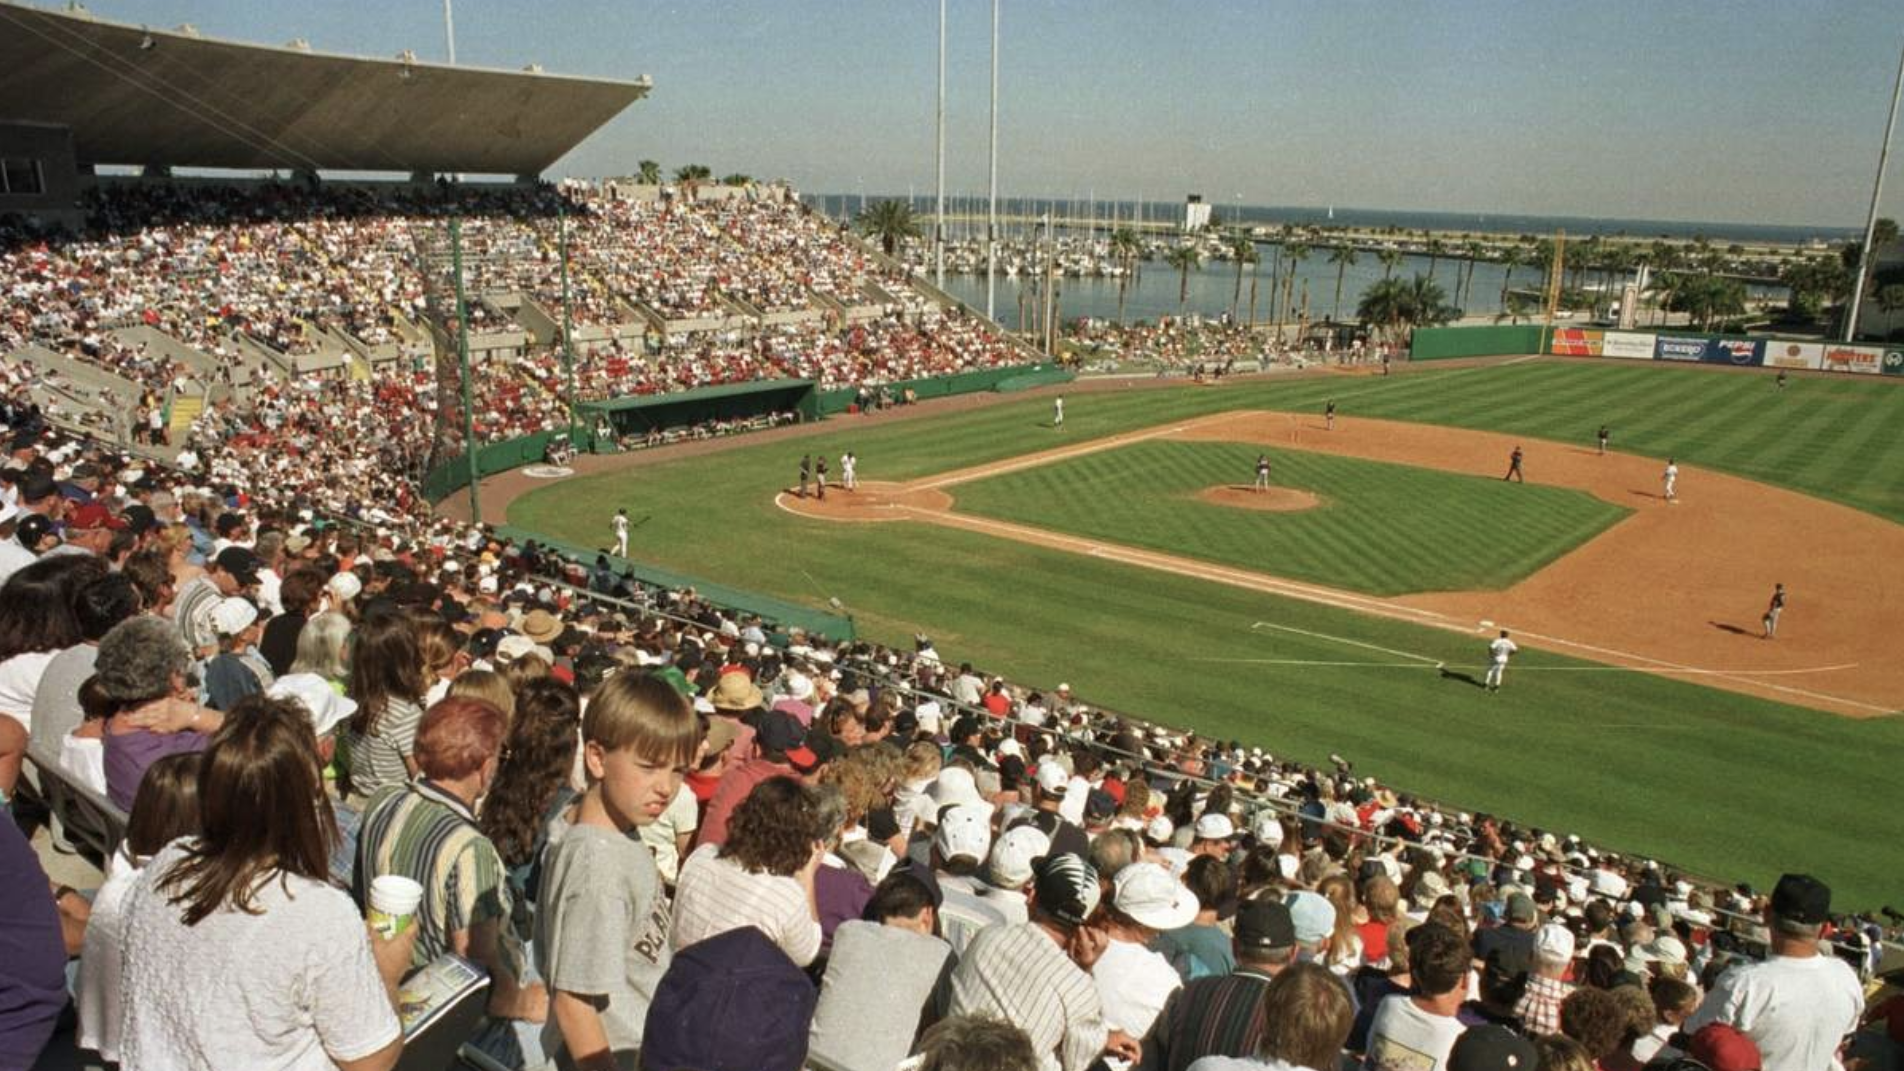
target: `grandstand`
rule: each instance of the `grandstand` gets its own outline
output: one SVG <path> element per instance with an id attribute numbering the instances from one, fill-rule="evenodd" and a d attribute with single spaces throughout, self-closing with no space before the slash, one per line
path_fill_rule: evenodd
<path id="1" fill-rule="evenodd" d="M 308 1058 L 377 1066 L 543 1066 L 557 1055 L 652 1065 L 870 1069 L 958 1045 L 957 1029 L 916 1036 L 936 1017 L 984 1031 L 1024 1066 L 1083 1069 L 1101 1056 L 1160 1059 L 1199 979 L 1226 974 L 1246 948 L 1354 980 L 1362 999 L 1405 1001 L 1402 930 L 1418 924 L 1459 953 L 1453 1009 L 1549 1034 L 1519 1002 L 1535 976 L 1588 993 L 1696 981 L 1715 997 L 1692 1018 L 1729 1022 L 1727 970 L 1763 956 L 1836 955 L 1840 974 L 1874 977 L 1885 927 L 1830 907 L 1804 882 L 1770 896 L 1528 824 L 1442 806 L 1334 763 L 1310 766 L 942 658 L 927 637 L 901 648 L 861 638 L 837 599 L 830 614 L 439 512 L 435 500 L 491 469 L 540 459 L 558 434 L 602 455 L 1054 376 L 1041 355 L 806 208 L 788 187 L 542 182 L 542 170 L 647 93 L 648 83 L 478 70 L 220 41 L 0 2 L 0 152 L 26 192 L 0 194 L 0 416 L 12 449 L 0 507 L 0 789 L 67 883 L 102 889 L 86 908 L 38 879 L 12 822 L 0 823 L 9 885 L 0 919 L 23 951 L 0 965 L 0 1004 L 29 1011 L 0 1026 L 0 1062 L 116 1060 L 125 1066 L 268 1065 L 288 1035 Z M 308 808 L 239 798 L 233 844 L 303 827 L 334 852 L 324 873 L 271 857 L 295 899 L 264 892 L 256 914 L 221 904 L 202 928 L 183 926 L 155 882 L 199 828 L 158 776 L 157 752 L 205 752 L 190 776 L 242 795 L 331 768 Z M 809 1012 L 778 1033 L 758 1008 L 646 1017 L 744 954 Z M 642 754 L 645 814 L 628 814 L 609 729 L 577 747 L 581 696 L 657 738 L 690 739 L 692 757 Z M 321 749 L 237 786 L 216 781 L 251 728 Z M 189 696 L 111 684 L 175 653 L 204 687 Z M 365 938 L 359 919 L 398 915 L 374 880 L 414 879 L 409 936 Z M 613 957 L 611 1000 L 567 966 L 592 947 Z M 282 1032 L 226 1011 L 252 999 L 299 1005 Z M 54 1033 L 68 951 L 78 953 L 77 1028 Z M 1470 959 L 1522 988 L 1463 1002 Z M 195 167 L 292 172 L 290 179 L 185 178 Z M 613 865 L 577 862 L 592 822 Z M 412 838 L 456 843 L 453 862 L 415 852 Z M 1064 987 L 1025 988 L 1028 962 Z M 460 970 L 468 981 L 435 994 L 420 987 Z M 84 940 L 59 949 L 53 912 Z M 71 681 L 52 665 L 85 658 Z"/>

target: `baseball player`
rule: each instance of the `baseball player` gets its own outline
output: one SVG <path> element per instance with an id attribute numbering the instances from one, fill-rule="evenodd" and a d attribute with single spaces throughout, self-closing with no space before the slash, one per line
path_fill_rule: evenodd
<path id="1" fill-rule="evenodd" d="M 617 512 L 612 522 L 615 541 L 615 556 L 625 557 L 627 554 L 630 523 L 625 508 L 620 508 Z"/>
<path id="2" fill-rule="evenodd" d="M 812 469 L 812 462 L 811 455 L 803 455 L 799 467 L 798 497 L 805 498 L 807 494 L 807 488 L 811 479 Z"/>
<path id="3" fill-rule="evenodd" d="M 1667 464 L 1662 474 L 1663 488 L 1663 497 L 1667 502 L 1676 504 L 1676 482 L 1678 474 L 1678 469 L 1675 460 L 1669 457 Z"/>
<path id="4" fill-rule="evenodd" d="M 849 492 L 856 490 L 856 468 L 857 460 L 855 454 L 849 451 L 842 455 L 840 462 L 841 486 Z"/>
<path id="5" fill-rule="evenodd" d="M 1606 452 L 1610 436 L 1610 431 L 1608 425 L 1602 424 L 1599 428 L 1597 434 L 1598 453 L 1603 456 Z"/>
<path id="6" fill-rule="evenodd" d="M 1785 606 L 1787 597 L 1782 583 L 1777 583 L 1762 619 L 1762 639 L 1775 639 L 1779 618 Z"/>
<path id="7" fill-rule="evenodd" d="M 815 478 L 815 485 L 818 499 L 824 501 L 827 483 L 828 463 L 823 454 L 816 459 Z"/>
<path id="8" fill-rule="evenodd" d="M 1333 399 L 1329 399 L 1326 403 L 1325 408 L 1325 430 L 1333 430 L 1336 410 L 1336 404 Z"/>
<path id="9" fill-rule="evenodd" d="M 1521 446 L 1517 444 L 1510 455 L 1510 468 L 1503 477 L 1504 481 L 1511 480 L 1524 483 L 1523 466 L 1523 451 Z"/>
<path id="10" fill-rule="evenodd" d="M 1259 454 L 1255 469 L 1255 476 L 1254 489 L 1259 492 L 1265 492 L 1270 488 L 1271 462 L 1266 454 Z"/>
<path id="11" fill-rule="evenodd" d="M 1504 672 L 1511 657 L 1518 649 L 1517 645 L 1510 639 L 1508 630 L 1502 629 L 1497 638 L 1490 643 L 1488 648 L 1490 660 L 1484 679 L 1487 690 L 1491 693 L 1499 690 Z"/>
<path id="12" fill-rule="evenodd" d="M 1786 387 L 1787 383 L 1788 375 L 1786 370 L 1781 368 L 1777 374 L 1775 381 L 1777 389 L 1782 390 Z"/>
<path id="13" fill-rule="evenodd" d="M 1064 400 L 1062 395 L 1054 397 L 1054 406 L 1052 427 L 1055 429 L 1061 429 L 1064 421 Z"/>

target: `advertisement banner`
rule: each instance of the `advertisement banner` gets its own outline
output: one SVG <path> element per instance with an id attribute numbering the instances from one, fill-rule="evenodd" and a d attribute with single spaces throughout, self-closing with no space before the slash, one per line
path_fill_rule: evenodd
<path id="1" fill-rule="evenodd" d="M 1804 343 L 1769 340 L 1765 347 L 1763 362 L 1768 367 L 1795 369 L 1816 369 L 1821 368 L 1823 345 L 1815 343 Z"/>
<path id="2" fill-rule="evenodd" d="M 1710 339 L 1702 358 L 1705 362 L 1741 366 L 1757 366 L 1762 363 L 1764 343 L 1759 340 L 1725 339 Z"/>
<path id="3" fill-rule="evenodd" d="M 1556 355 L 1579 356 L 1602 356 L 1604 331 L 1576 328 L 1556 328 L 1551 342 L 1550 353 Z"/>
<path id="4" fill-rule="evenodd" d="M 1602 355 L 1606 357 L 1634 359 L 1650 359 L 1654 358 L 1656 335 L 1649 333 L 1615 332 L 1605 332 L 1602 342 Z"/>
<path id="5" fill-rule="evenodd" d="M 1656 341 L 1656 358 L 1660 360 L 1677 361 L 1703 361 L 1709 339 L 1701 338 L 1673 337 L 1659 336 Z"/>
<path id="6" fill-rule="evenodd" d="M 1884 351 L 1882 373 L 1893 375 L 1904 375 L 1904 348 L 1897 348 Z"/>
<path id="7" fill-rule="evenodd" d="M 1880 348 L 1831 344 L 1824 348 L 1822 363 L 1824 370 L 1871 374 L 1880 372 L 1885 352 Z"/>

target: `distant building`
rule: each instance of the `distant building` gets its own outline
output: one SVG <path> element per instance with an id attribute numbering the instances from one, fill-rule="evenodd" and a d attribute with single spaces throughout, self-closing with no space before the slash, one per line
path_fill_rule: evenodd
<path id="1" fill-rule="evenodd" d="M 1201 194 L 1190 194 L 1186 202 L 1182 229 L 1184 233 L 1194 233 L 1202 230 L 1209 225 L 1211 218 L 1211 206 L 1203 202 Z"/>

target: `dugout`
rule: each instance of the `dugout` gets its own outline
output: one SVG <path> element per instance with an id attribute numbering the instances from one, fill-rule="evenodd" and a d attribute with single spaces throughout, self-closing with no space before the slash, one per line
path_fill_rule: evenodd
<path id="1" fill-rule="evenodd" d="M 606 418 L 616 436 L 645 436 L 652 432 L 689 428 L 713 421 L 744 422 L 778 413 L 797 413 L 802 421 L 816 420 L 820 416 L 817 383 L 809 379 L 785 379 L 713 386 L 663 394 L 627 396 L 610 400 L 583 403 L 577 406 L 578 419 L 591 430 Z"/>

